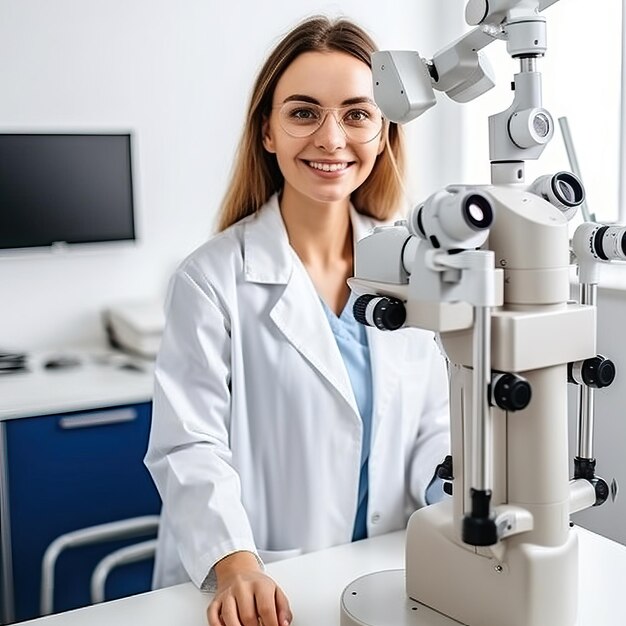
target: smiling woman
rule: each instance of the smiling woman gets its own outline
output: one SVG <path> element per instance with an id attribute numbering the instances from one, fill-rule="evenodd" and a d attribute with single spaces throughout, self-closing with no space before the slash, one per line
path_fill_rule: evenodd
<path id="1" fill-rule="evenodd" d="M 290 32 L 270 55 L 255 84 L 243 136 L 220 217 L 220 233 L 189 256 L 172 279 L 168 301 L 168 318 L 157 363 L 151 442 L 146 460 L 164 501 L 155 572 L 158 587 L 190 579 L 216 593 L 208 609 L 209 626 L 284 626 L 292 620 L 288 600 L 273 580 L 262 571 L 264 563 L 403 528 L 412 510 L 426 504 L 433 472 L 448 451 L 447 373 L 432 332 L 404 328 L 387 334 L 359 325 L 352 314 L 353 300 L 345 280 L 353 274 L 353 244 L 370 229 L 395 216 L 400 208 L 404 147 L 397 125 L 384 120 L 373 100 L 370 55 L 375 46 L 367 34 L 349 20 L 309 19 Z"/>
<path id="2" fill-rule="evenodd" d="M 324 205 L 313 209 L 329 210 L 332 203 L 340 203 L 346 216 L 351 194 L 365 182 L 385 144 L 382 132 L 382 116 L 373 101 L 372 75 L 369 66 L 351 55 L 336 51 L 303 53 L 288 66 L 276 85 L 271 113 L 264 127 L 263 145 L 268 152 L 274 154 L 284 179 L 281 202 L 282 216 L 288 223 L 290 212 L 305 210 L 306 204 L 317 203 Z M 339 105 L 346 102 L 360 102 L 345 109 Z M 369 117 L 363 107 L 366 103 L 370 108 Z"/>

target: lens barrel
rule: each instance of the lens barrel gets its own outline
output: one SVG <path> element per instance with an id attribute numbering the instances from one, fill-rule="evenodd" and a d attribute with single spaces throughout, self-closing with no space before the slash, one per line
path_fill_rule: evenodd
<path id="1" fill-rule="evenodd" d="M 368 294 L 358 297 L 353 306 L 353 314 L 357 322 L 369 326 L 375 327 L 381 330 L 396 330 L 402 327 L 406 320 L 406 310 L 403 302 L 397 299 L 385 296 L 380 296 Z"/>

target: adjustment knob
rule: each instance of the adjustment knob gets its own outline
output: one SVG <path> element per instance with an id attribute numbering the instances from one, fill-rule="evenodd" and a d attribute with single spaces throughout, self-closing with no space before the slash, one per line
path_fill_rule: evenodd
<path id="1" fill-rule="evenodd" d="M 462 521 L 462 539 L 464 543 L 474 546 L 488 546 L 495 545 L 498 540 L 497 528 L 495 523 L 495 519 L 491 511 L 490 504 L 492 494 L 490 490 L 478 490 L 471 488 L 470 493 L 472 503 L 471 508 L 471 512 L 466 514 Z"/>
<path id="2" fill-rule="evenodd" d="M 353 314 L 356 320 L 362 324 L 375 327 L 381 330 L 396 330 L 403 326 L 406 320 L 406 310 L 403 302 L 397 299 L 385 296 L 378 296 L 369 294 L 358 297 L 353 306 Z"/>
<path id="3" fill-rule="evenodd" d="M 585 385 L 594 388 L 603 388 L 609 386 L 614 380 L 616 373 L 616 369 L 614 363 L 601 355 L 591 358 L 568 364 L 568 382 Z"/>
<path id="4" fill-rule="evenodd" d="M 444 459 L 443 462 L 438 465 L 436 469 L 436 473 L 437 477 L 443 480 L 453 480 L 453 458 L 451 455 L 447 455 Z"/>
<path id="5" fill-rule="evenodd" d="M 502 373 L 493 376 L 491 384 L 492 404 L 494 403 L 503 410 L 508 411 L 516 411 L 525 409 L 528 405 L 531 399 L 532 394 L 530 385 L 527 380 L 518 375 L 510 373 Z"/>

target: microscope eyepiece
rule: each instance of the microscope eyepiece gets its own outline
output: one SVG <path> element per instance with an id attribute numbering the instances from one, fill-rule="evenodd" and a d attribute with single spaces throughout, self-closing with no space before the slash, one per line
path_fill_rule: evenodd
<path id="1" fill-rule="evenodd" d="M 473 194 L 466 197 L 463 207 L 463 214 L 468 224 L 477 231 L 486 229 L 490 227 L 493 221 L 493 211 L 490 203 L 484 195 Z"/>
<path id="2" fill-rule="evenodd" d="M 566 173 L 560 173 L 552 177 L 551 181 L 553 193 L 564 204 L 571 206 L 575 206 L 579 205 L 584 197 L 584 192 L 581 186 L 578 184 L 573 181 L 573 176 Z"/>
<path id="3" fill-rule="evenodd" d="M 555 174 L 541 176 L 534 181 L 528 190 L 549 202 L 563 213 L 569 221 L 576 213 L 576 208 L 585 200 L 585 193 L 583 184 L 578 177 L 569 172 L 562 171 Z"/>
<path id="4" fill-rule="evenodd" d="M 445 250 L 476 249 L 486 241 L 489 229 L 493 223 L 495 212 L 489 196 L 479 188 L 459 185 L 452 185 L 435 193 L 413 209 L 408 215 L 407 228 L 412 235 L 431 242 L 432 247 Z"/>

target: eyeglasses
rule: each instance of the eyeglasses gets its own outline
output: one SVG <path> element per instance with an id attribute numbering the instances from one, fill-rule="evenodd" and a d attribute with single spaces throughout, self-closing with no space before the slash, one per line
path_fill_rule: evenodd
<path id="1" fill-rule="evenodd" d="M 286 133 L 293 137 L 302 138 L 313 135 L 324 123 L 328 114 L 332 113 L 337 123 L 348 139 L 357 143 L 368 143 L 379 135 L 383 126 L 383 117 L 378 107 L 372 103 L 364 102 L 338 107 L 325 107 L 312 103 L 300 101 L 289 101 L 274 107 L 279 109 L 279 121 L 282 128 Z"/>

